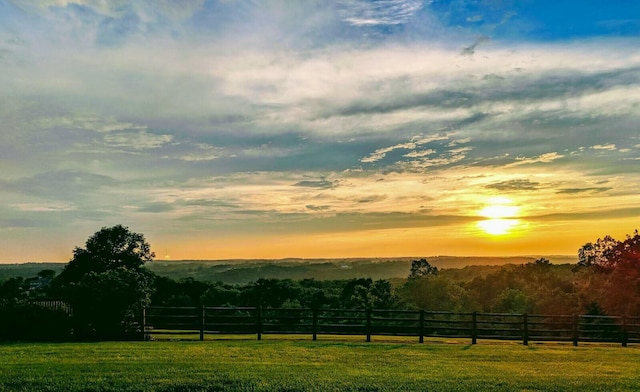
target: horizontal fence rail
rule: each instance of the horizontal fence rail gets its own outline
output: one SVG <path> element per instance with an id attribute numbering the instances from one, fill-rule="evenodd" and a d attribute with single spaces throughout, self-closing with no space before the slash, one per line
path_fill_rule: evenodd
<path id="1" fill-rule="evenodd" d="M 572 315 L 535 315 L 523 314 L 438 312 L 419 310 L 391 310 L 369 309 L 350 310 L 340 309 L 292 309 L 249 307 L 153 307 L 143 309 L 142 330 L 145 341 L 157 335 L 198 335 L 201 341 L 208 334 L 243 335 L 256 335 L 259 341 L 263 334 L 307 334 L 315 341 L 318 335 L 363 335 L 369 343 L 371 336 L 402 336 L 417 337 L 422 344 L 425 337 L 470 339 L 472 344 L 476 344 L 479 339 L 519 341 L 526 345 L 534 341 L 547 341 L 570 342 L 577 346 L 579 342 L 601 342 L 618 343 L 625 347 L 630 343 L 640 343 L 640 317 Z"/>

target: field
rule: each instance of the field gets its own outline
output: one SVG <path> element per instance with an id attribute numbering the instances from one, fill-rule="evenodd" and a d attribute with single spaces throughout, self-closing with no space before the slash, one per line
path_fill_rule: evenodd
<path id="1" fill-rule="evenodd" d="M 640 389 L 640 348 L 598 345 L 574 347 L 567 344 L 544 344 L 528 346 L 500 343 L 470 346 L 462 342 L 431 341 L 424 344 L 394 341 L 369 343 L 348 339 L 311 342 L 307 340 L 281 340 L 273 338 L 261 341 L 247 340 L 222 340 L 199 342 L 120 342 L 41 344 L 0 344 L 0 391 L 279 391 L 483 391 L 490 390 L 525 391 L 624 391 Z"/>

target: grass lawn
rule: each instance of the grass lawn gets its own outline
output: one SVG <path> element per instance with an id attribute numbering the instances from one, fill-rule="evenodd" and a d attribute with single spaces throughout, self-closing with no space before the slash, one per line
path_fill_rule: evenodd
<path id="1" fill-rule="evenodd" d="M 424 344 L 344 341 L 272 340 L 225 340 L 209 341 L 69 343 L 58 344 L 24 343 L 0 345 L 0 391 L 414 391 L 484 391 L 489 390 L 524 391 L 619 391 L 640 390 L 640 346 L 628 347 L 594 345 L 574 347 L 569 344 L 548 344 L 525 346 L 514 344 L 480 344 L 472 346 L 465 343 L 449 344 L 428 342 Z"/>

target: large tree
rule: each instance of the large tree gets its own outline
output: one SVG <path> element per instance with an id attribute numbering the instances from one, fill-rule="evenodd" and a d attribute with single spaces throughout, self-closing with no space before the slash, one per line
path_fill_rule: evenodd
<path id="1" fill-rule="evenodd" d="M 128 270 L 139 270 L 147 262 L 152 260 L 156 256 L 151 250 L 143 235 L 139 233 L 131 232 L 128 228 L 121 225 L 110 227 L 104 227 L 99 231 L 93 234 L 86 242 L 84 248 L 78 247 L 74 248 L 72 260 L 67 264 L 58 278 L 59 281 L 66 283 L 77 283 L 90 272 L 99 273 L 120 268 L 124 268 Z"/>
<path id="2" fill-rule="evenodd" d="M 588 282 L 583 288 L 582 292 L 587 302 L 596 304 L 608 314 L 617 315 L 640 316 L 640 233 L 636 230 L 633 235 L 627 235 L 625 240 L 621 241 L 615 240 L 609 236 L 605 237 L 610 239 L 605 246 L 597 246 L 598 252 L 592 263 L 586 264 L 592 266 L 591 277 Z M 586 244 L 581 251 L 587 247 L 591 244 Z"/>
<path id="3" fill-rule="evenodd" d="M 56 286 L 62 296 L 72 304 L 76 321 L 76 332 L 80 338 L 122 338 L 135 331 L 138 325 L 136 322 L 142 307 L 149 303 L 153 285 L 153 274 L 143 267 L 144 263 L 153 259 L 154 255 L 142 234 L 136 233 L 121 225 L 110 227 L 104 227 L 87 240 L 84 248 L 76 247 L 73 251 L 73 257 L 55 281 Z"/>

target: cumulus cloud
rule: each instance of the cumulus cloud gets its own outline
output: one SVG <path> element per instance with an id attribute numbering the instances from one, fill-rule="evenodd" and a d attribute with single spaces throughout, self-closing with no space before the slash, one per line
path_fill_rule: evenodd
<path id="1" fill-rule="evenodd" d="M 592 146 L 590 147 L 595 150 L 600 150 L 613 151 L 617 150 L 617 148 L 615 144 L 601 144 Z"/>

